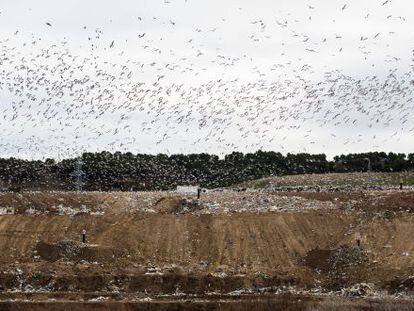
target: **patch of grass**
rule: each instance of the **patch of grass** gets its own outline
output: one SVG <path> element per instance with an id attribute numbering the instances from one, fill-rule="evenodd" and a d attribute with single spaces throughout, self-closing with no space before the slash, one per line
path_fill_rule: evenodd
<path id="1" fill-rule="evenodd" d="M 263 272 L 258 272 L 256 273 L 256 277 L 257 277 L 263 280 L 270 279 L 271 277 L 267 274 Z"/>
<path id="2" fill-rule="evenodd" d="M 414 186 L 414 176 L 412 176 L 408 177 L 405 181 L 405 184 L 409 186 Z"/>
<path id="3" fill-rule="evenodd" d="M 263 179 L 256 181 L 254 184 L 254 188 L 259 189 L 268 187 L 270 183 L 269 179 Z"/>

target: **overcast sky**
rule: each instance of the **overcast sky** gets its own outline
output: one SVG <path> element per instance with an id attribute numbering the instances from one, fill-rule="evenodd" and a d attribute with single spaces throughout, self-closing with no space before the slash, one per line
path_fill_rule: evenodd
<path id="1" fill-rule="evenodd" d="M 233 151 L 252 152 L 258 149 L 291 152 L 325 153 L 329 156 L 352 152 L 379 151 L 414 152 L 413 53 L 414 43 L 414 3 L 406 0 L 337 1 L 333 0 L 290 1 L 201 1 L 191 0 L 105 1 L 1 0 L 0 8 L 0 156 L 35 158 L 71 156 L 83 151 L 116 150 L 138 153 L 184 153 L 207 152 L 222 155 Z"/>

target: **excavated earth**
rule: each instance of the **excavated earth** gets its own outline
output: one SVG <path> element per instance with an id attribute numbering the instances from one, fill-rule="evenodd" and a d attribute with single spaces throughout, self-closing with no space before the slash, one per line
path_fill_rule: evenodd
<path id="1" fill-rule="evenodd" d="M 19 193 L 0 193 L 0 310 L 194 310 L 270 310 L 414 310 L 414 191 L 383 191 L 325 192 L 245 192 L 225 191 L 205 193 L 198 201 L 195 196 L 166 192 L 118 193 L 23 192 Z M 87 229 L 87 243 L 81 243 L 81 231 Z"/>

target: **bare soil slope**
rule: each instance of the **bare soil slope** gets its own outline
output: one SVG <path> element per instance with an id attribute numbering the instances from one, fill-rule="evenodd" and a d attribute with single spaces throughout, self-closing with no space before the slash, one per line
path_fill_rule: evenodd
<path id="1" fill-rule="evenodd" d="M 192 294 L 196 295 L 242 293 L 255 293 L 284 290 L 292 287 L 312 291 L 339 291 L 346 295 L 362 295 L 369 292 L 403 293 L 409 295 L 414 288 L 414 239 L 414 216 L 412 212 L 414 192 L 377 192 L 331 193 L 246 193 L 230 192 L 210 193 L 198 201 L 192 197 L 169 193 L 44 193 L 0 194 L 0 300 L 13 297 L 34 299 L 38 294 L 65 298 L 74 293 L 87 299 L 103 296 L 121 300 L 125 295 L 145 296 Z M 82 228 L 87 230 L 87 244 L 80 243 Z M 361 247 L 357 246 L 356 239 L 360 239 Z"/>

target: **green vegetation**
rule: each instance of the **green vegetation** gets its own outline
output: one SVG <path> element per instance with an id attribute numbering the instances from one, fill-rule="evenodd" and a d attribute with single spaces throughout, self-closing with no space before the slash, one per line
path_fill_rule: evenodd
<path id="1" fill-rule="evenodd" d="M 370 169 L 375 172 L 400 172 L 414 169 L 414 154 L 401 154 L 380 152 L 343 155 L 335 157 L 333 161 L 328 161 L 325 154 L 310 154 L 306 153 L 282 155 L 276 152 L 265 152 L 260 150 L 254 153 L 246 153 L 234 152 L 221 159 L 217 156 L 204 153 L 187 155 L 179 154 L 168 156 L 164 154 L 152 155 L 115 152 L 86 153 L 82 154 L 83 190 L 119 190 L 124 191 L 135 190 L 166 190 L 175 188 L 178 184 L 196 184 L 210 188 L 228 186 L 265 177 L 304 174 L 315 174 L 353 172 L 364 172 Z M 3 189 L 14 190 L 34 189 L 49 190 L 73 190 L 75 183 L 74 171 L 76 170 L 78 159 L 72 158 L 56 162 L 52 158 L 44 161 L 32 161 L 14 158 L 0 159 L 0 185 Z M 252 186 L 259 188 L 266 187 L 268 180 L 259 180 Z M 412 185 L 414 181 L 411 177 L 406 183 Z"/>

